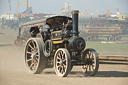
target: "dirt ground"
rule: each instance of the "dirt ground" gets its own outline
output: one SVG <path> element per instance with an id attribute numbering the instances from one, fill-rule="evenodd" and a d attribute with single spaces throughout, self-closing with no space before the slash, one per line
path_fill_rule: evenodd
<path id="1" fill-rule="evenodd" d="M 63 78 L 57 76 L 55 73 L 53 68 L 51 69 L 47 69 L 41 74 L 32 74 L 28 72 L 25 66 L 24 57 L 24 45 L 23 45 L 20 47 L 16 47 L 14 44 L 14 40 L 16 39 L 18 32 L 11 29 L 0 29 L 0 85 L 128 85 L 128 65 L 122 64 L 100 64 L 99 70 L 97 75 L 93 77 L 89 77 L 84 75 L 82 72 L 81 67 L 74 67 L 68 76 Z"/>

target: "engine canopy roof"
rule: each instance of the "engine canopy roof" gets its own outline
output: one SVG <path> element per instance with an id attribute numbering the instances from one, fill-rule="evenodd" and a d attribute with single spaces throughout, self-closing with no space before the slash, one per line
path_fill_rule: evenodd
<path id="1" fill-rule="evenodd" d="M 51 17 L 46 20 L 46 24 L 50 26 L 50 28 L 58 27 L 63 25 L 64 24 L 65 24 L 70 21 L 71 22 L 72 22 L 72 18 L 64 16 L 53 16 L 55 17 Z"/>

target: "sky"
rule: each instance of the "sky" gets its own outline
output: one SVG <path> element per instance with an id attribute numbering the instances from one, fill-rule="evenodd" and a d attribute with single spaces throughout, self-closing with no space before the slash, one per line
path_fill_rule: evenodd
<path id="1" fill-rule="evenodd" d="M 84 11 L 87 10 L 89 14 L 90 13 L 94 13 L 95 14 L 97 9 L 100 13 L 101 14 L 105 14 L 108 9 L 113 13 L 117 12 L 116 11 L 116 9 L 120 9 L 118 10 L 122 13 L 128 13 L 128 0 L 28 0 L 29 4 L 29 6 L 32 6 L 33 12 L 34 13 L 48 13 L 57 14 L 61 14 L 61 8 L 64 8 L 64 4 L 65 2 L 70 4 L 72 10 L 76 10 L 76 9 L 80 11 L 82 13 L 86 12 Z M 10 13 L 9 5 L 8 0 L 0 0 L 0 14 L 9 13 Z M 11 5 L 11 13 L 16 14 L 17 12 L 17 4 L 18 0 L 12 0 L 10 1 Z M 19 13 L 21 13 L 26 9 L 25 0 L 19 0 Z"/>

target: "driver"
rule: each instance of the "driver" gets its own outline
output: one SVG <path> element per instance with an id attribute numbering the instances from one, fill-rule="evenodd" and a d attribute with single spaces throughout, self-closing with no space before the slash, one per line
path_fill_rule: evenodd
<path id="1" fill-rule="evenodd" d="M 31 37 L 36 37 L 36 35 L 40 32 L 38 28 L 38 26 L 34 26 L 36 27 L 31 27 L 30 31 L 29 31 L 31 35 Z"/>

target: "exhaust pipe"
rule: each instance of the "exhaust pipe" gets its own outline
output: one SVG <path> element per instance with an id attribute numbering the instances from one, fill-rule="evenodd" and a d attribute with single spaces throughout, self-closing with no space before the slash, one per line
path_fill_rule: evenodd
<path id="1" fill-rule="evenodd" d="M 72 14 L 72 20 L 73 28 L 72 32 L 73 36 L 78 36 L 79 32 L 78 34 L 78 17 L 79 11 L 77 10 L 75 10 L 71 12 Z"/>

